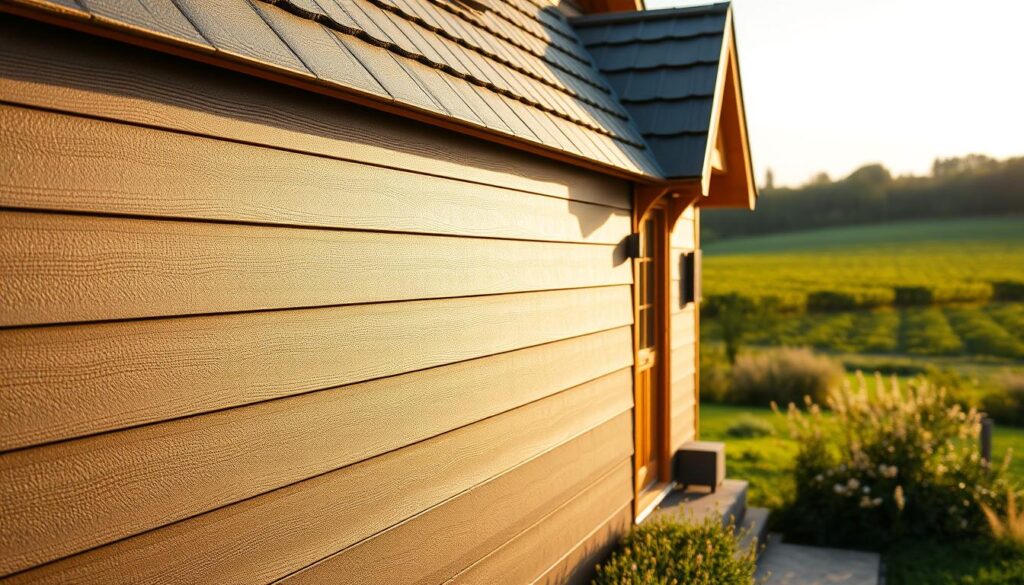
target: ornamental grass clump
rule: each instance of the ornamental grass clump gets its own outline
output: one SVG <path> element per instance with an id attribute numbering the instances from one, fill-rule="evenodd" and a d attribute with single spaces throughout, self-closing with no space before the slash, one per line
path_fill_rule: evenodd
<path id="1" fill-rule="evenodd" d="M 624 538 L 607 562 L 597 567 L 597 575 L 593 583 L 597 585 L 751 585 L 755 583 L 756 557 L 755 543 L 745 550 L 738 550 L 738 543 L 742 536 L 737 534 L 732 523 L 725 526 L 716 518 L 710 518 L 699 524 L 691 524 L 679 519 L 653 519 L 637 527 Z"/>
<path id="2" fill-rule="evenodd" d="M 902 390 L 895 379 L 888 385 L 877 375 L 875 389 L 869 392 L 862 376 L 857 390 L 846 384 L 829 392 L 826 402 L 832 413 L 827 418 L 813 401 L 807 400 L 804 412 L 790 403 L 787 415 L 790 431 L 800 445 L 794 470 L 796 490 L 794 501 L 784 513 L 787 537 L 820 545 L 881 549 L 901 537 L 918 535 L 955 536 L 979 534 L 987 528 L 981 505 L 1002 509 L 996 495 L 1006 492 L 1005 470 L 1009 460 L 992 467 L 981 460 L 977 440 L 982 416 L 951 402 L 944 392 L 923 379 L 912 382 L 908 388 Z"/>

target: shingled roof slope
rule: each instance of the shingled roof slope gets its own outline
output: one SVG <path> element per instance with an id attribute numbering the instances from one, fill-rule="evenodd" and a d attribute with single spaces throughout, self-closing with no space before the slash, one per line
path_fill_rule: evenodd
<path id="1" fill-rule="evenodd" d="M 725 67 L 723 44 L 729 23 L 729 2 L 705 6 L 591 16 L 573 19 L 572 23 L 584 43 L 630 113 L 669 178 L 700 178 L 704 167 L 715 96 L 721 68 Z"/>
<path id="2" fill-rule="evenodd" d="M 49 21 L 71 19 L 133 38 L 145 39 L 147 46 L 167 45 L 206 57 L 207 62 L 230 61 L 359 97 L 365 103 L 391 104 L 439 120 L 501 136 L 635 175 L 658 179 L 663 175 L 648 145 L 579 42 L 572 27 L 556 9 L 527 0 L 486 0 L 486 10 L 473 9 L 474 2 L 454 0 L 153 0 L 0 0 L 0 8 L 8 4 L 46 13 Z"/>

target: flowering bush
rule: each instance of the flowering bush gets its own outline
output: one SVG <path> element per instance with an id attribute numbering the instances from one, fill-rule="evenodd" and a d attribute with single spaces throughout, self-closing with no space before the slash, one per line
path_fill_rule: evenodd
<path id="1" fill-rule="evenodd" d="M 642 524 L 627 535 L 606 563 L 598 567 L 594 585 L 638 585 L 643 584 L 690 585 L 751 585 L 755 583 L 756 557 L 755 544 L 746 550 L 737 550 L 739 539 L 732 524 L 725 526 L 716 518 L 710 518 L 698 525 L 670 519 L 655 519 Z"/>
<path id="2" fill-rule="evenodd" d="M 996 495 L 1006 491 L 1005 466 L 990 466 L 981 461 L 977 443 L 981 417 L 974 409 L 966 411 L 947 400 L 946 394 L 923 379 L 913 382 L 909 388 L 901 391 L 895 379 L 889 387 L 878 376 L 875 390 L 869 393 L 862 377 L 858 390 L 845 385 L 829 392 L 827 404 L 834 414 L 826 419 L 818 405 L 807 399 L 805 412 L 789 404 L 788 420 L 791 433 L 800 443 L 795 470 L 796 498 L 785 514 L 788 537 L 824 545 L 883 548 L 897 537 L 913 534 L 949 535 L 979 533 L 986 525 L 980 504 L 998 506 Z"/>

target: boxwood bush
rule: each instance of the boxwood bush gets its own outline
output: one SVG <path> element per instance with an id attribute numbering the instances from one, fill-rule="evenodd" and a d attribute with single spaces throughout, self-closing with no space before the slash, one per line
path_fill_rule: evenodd
<path id="1" fill-rule="evenodd" d="M 756 543 L 746 550 L 737 550 L 741 535 L 737 535 L 732 523 L 724 527 L 717 518 L 709 518 L 701 523 L 689 523 L 680 517 L 650 520 L 631 531 L 622 541 L 607 562 L 598 566 L 594 585 L 753 585 L 756 566 Z"/>

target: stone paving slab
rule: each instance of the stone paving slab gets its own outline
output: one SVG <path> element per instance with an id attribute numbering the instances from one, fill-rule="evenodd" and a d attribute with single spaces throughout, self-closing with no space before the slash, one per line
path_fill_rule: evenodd
<path id="1" fill-rule="evenodd" d="M 758 563 L 758 578 L 768 575 L 767 585 L 879 585 L 880 555 L 876 553 L 806 546 L 782 543 L 778 535 L 771 535 L 768 540 L 768 544 Z"/>

